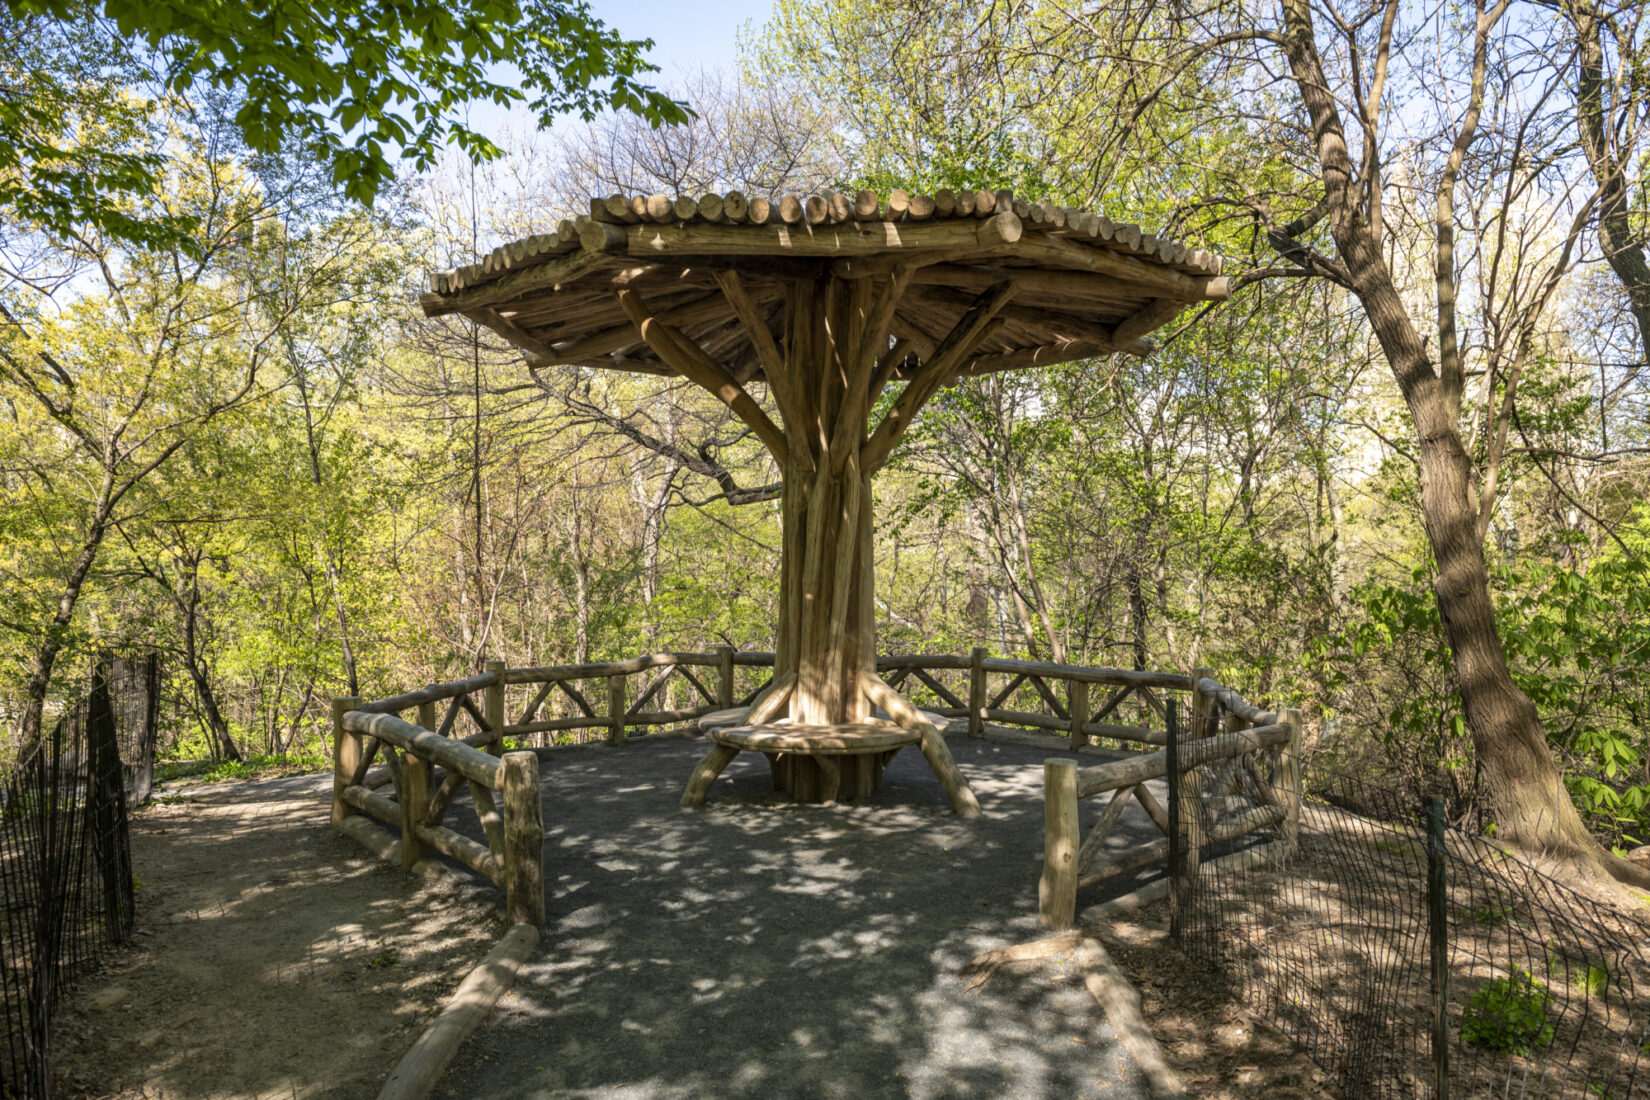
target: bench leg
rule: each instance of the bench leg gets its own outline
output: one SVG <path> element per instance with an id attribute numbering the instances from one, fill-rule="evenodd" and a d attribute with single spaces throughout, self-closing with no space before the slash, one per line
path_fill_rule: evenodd
<path id="1" fill-rule="evenodd" d="M 917 727 L 921 733 L 920 748 L 929 765 L 936 775 L 951 802 L 955 813 L 964 817 L 977 817 L 981 812 L 979 805 L 965 778 L 958 768 L 942 735 L 930 725 L 923 723 Z"/>
<path id="2" fill-rule="evenodd" d="M 790 766 L 790 759 L 787 754 L 771 753 L 763 753 L 770 767 L 772 786 L 775 791 L 785 791 L 788 787 L 787 777 Z"/>
<path id="3" fill-rule="evenodd" d="M 702 805 L 713 782 L 734 758 L 739 750 L 725 745 L 714 744 L 710 752 L 698 762 L 691 775 L 681 800 L 681 808 L 692 809 Z"/>
<path id="4" fill-rule="evenodd" d="M 820 773 L 820 802 L 829 804 L 836 801 L 841 785 L 841 765 L 835 757 L 819 756 L 814 758 Z"/>

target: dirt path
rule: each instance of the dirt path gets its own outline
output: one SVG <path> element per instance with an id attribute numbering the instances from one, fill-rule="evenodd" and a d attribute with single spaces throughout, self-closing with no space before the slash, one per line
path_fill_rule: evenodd
<path id="1" fill-rule="evenodd" d="M 415 879 L 368 857 L 350 841 L 332 837 L 326 823 L 330 778 L 304 776 L 166 792 L 134 817 L 132 839 L 140 934 L 103 972 L 87 976 L 61 1007 L 52 1035 L 61 1096 L 136 1099 L 369 1097 L 451 992 L 503 932 L 495 895 L 435 877 Z"/>
<path id="2" fill-rule="evenodd" d="M 761 755 L 744 753 L 715 784 L 703 813 L 680 810 L 681 788 L 705 745 L 693 740 L 560 750 L 542 763 L 549 921 L 539 955 L 460 1054 L 438 1094 L 461 1100 L 621 1095 L 636 1100 L 975 1097 L 1143 1100 L 1146 1084 L 1068 959 L 967 992 L 960 973 L 978 952 L 1040 936 L 1035 899 L 1042 852 L 1041 751 L 953 738 L 952 749 L 986 811 L 981 819 L 958 819 L 919 752 L 910 748 L 894 760 L 880 792 L 860 803 L 801 807 L 776 796 Z M 475 828 L 474 812 L 460 795 L 450 818 L 458 828 Z M 1141 811 L 1118 835 L 1156 829 Z"/>

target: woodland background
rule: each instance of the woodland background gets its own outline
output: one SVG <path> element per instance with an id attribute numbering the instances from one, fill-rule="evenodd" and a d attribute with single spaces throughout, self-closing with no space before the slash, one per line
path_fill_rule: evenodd
<path id="1" fill-rule="evenodd" d="M 332 695 L 379 695 L 464 674 L 497 657 L 517 666 L 612 659 L 660 649 L 772 648 L 778 550 L 777 475 L 739 424 L 692 386 L 570 368 L 529 370 L 515 352 L 462 318 L 424 319 L 415 303 L 429 270 L 450 268 L 584 210 L 592 194 L 985 186 L 1094 210 L 1225 254 L 1236 290 L 1227 304 L 1182 314 L 1158 354 L 969 379 L 934 402 L 877 485 L 878 598 L 883 652 L 992 652 L 1083 664 L 1182 669 L 1205 664 L 1250 698 L 1304 708 L 1316 750 L 1469 813 L 1482 799 L 1418 514 L 1414 427 L 1359 304 L 1327 259 L 1310 140 L 1257 17 L 1243 7 L 1086 9 L 1038 0 L 933 7 L 909 0 L 780 0 L 768 26 L 746 28 L 739 71 L 698 74 L 670 88 L 697 116 L 658 129 L 628 114 L 497 137 L 504 156 L 475 165 L 460 154 L 394 181 L 364 208 L 297 142 L 275 156 L 246 149 L 227 92 L 161 92 L 160 65 L 96 18 L 77 25 L 11 14 L 0 54 L 9 96 L 33 97 L 76 140 L 160 157 L 163 185 L 132 201 L 134 220 L 184 219 L 188 234 L 145 247 L 100 231 L 52 232 L 14 206 L 0 225 L 0 710 L 15 752 L 31 665 L 46 642 L 59 646 L 46 712 L 73 699 L 97 650 L 159 649 L 166 674 L 163 748 L 175 757 L 319 756 Z M 1645 241 L 1647 45 L 1638 10 L 1530 4 L 1497 12 L 1480 134 L 1457 166 L 1452 281 L 1467 383 L 1457 419 L 1473 465 L 1501 638 L 1589 827 L 1618 849 L 1650 842 L 1650 609 L 1646 331 L 1616 260 Z M 1385 100 L 1345 102 L 1347 114 L 1381 120 L 1380 238 L 1414 313 L 1434 311 L 1438 191 L 1468 83 L 1476 9 L 1380 3 L 1320 24 L 1337 74 L 1373 57 L 1384 66 Z M 1601 172 L 1586 120 L 1598 108 L 1616 172 Z M 1599 38 L 1605 91 L 1588 82 L 1588 27 Z"/>

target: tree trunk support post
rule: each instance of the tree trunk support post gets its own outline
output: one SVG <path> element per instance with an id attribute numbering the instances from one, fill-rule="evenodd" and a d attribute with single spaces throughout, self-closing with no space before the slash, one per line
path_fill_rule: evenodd
<path id="1" fill-rule="evenodd" d="M 987 696 L 986 672 L 983 666 L 988 654 L 987 648 L 978 646 L 972 648 L 970 657 L 969 700 L 967 735 L 973 739 L 982 736 Z"/>
<path id="2" fill-rule="evenodd" d="M 1045 848 L 1043 872 L 1039 885 L 1040 922 L 1043 927 L 1055 930 L 1071 928 L 1075 923 L 1078 868 L 1079 830 L 1076 762 L 1068 758 L 1046 760 L 1044 764 L 1045 798 Z"/>
<path id="3" fill-rule="evenodd" d="M 348 712 L 359 708 L 362 701 L 360 697 L 337 697 L 332 700 L 331 708 L 334 739 L 334 785 L 331 822 L 334 827 L 341 825 L 345 818 L 356 815 L 358 811 L 344 800 L 343 792 L 351 782 L 361 760 L 363 751 L 363 738 L 344 729 L 343 716 Z"/>
<path id="4" fill-rule="evenodd" d="M 1198 868 L 1202 838 L 1201 784 L 1197 781 L 1195 768 L 1181 771 L 1178 776 L 1179 820 L 1183 842 L 1183 875 L 1193 876 Z M 1196 686 L 1203 678 L 1213 678 L 1214 669 L 1199 667 L 1192 670 L 1191 718 L 1181 739 L 1182 744 L 1205 738 L 1216 732 L 1211 728 L 1215 701 Z"/>
<path id="5" fill-rule="evenodd" d="M 1283 750 L 1284 754 L 1279 782 L 1286 815 L 1282 829 L 1282 838 L 1287 841 L 1292 854 L 1299 851 L 1299 832 L 1303 789 L 1302 772 L 1302 719 L 1299 709 L 1285 709 L 1281 717 L 1289 732 L 1289 739 Z"/>
<path id="6" fill-rule="evenodd" d="M 402 753 L 403 784 L 400 799 L 402 837 L 401 866 L 408 870 L 424 856 L 424 848 L 416 832 L 428 810 L 432 772 L 431 763 L 410 750 Z M 437 723 L 435 703 L 427 702 L 418 706 L 418 726 L 433 731 Z"/>
<path id="7" fill-rule="evenodd" d="M 543 870 L 544 841 L 538 759 L 532 751 L 513 751 L 503 755 L 501 773 L 504 828 L 504 884 L 506 891 L 506 913 L 509 923 L 542 926 L 545 921 Z"/>
<path id="8" fill-rule="evenodd" d="M 487 747 L 487 751 L 496 756 L 502 755 L 504 750 L 505 704 L 504 694 L 506 690 L 501 676 L 507 667 L 505 661 L 491 660 L 484 663 L 484 671 L 498 678 L 494 684 L 484 689 L 483 715 L 492 738 Z"/>
<path id="9" fill-rule="evenodd" d="M 725 645 L 716 647 L 716 654 L 718 671 L 716 705 L 718 709 L 731 709 L 734 704 L 734 647 Z"/>
<path id="10" fill-rule="evenodd" d="M 1070 732 L 1070 748 L 1074 751 L 1087 744 L 1087 735 L 1083 728 L 1088 718 L 1090 686 L 1089 681 L 1073 680 L 1068 684 L 1068 708 L 1071 723 Z"/>
<path id="11" fill-rule="evenodd" d="M 620 746 L 626 743 L 625 723 L 626 705 L 626 679 L 624 675 L 613 675 L 608 677 L 609 728 L 607 739 L 609 745 Z"/>

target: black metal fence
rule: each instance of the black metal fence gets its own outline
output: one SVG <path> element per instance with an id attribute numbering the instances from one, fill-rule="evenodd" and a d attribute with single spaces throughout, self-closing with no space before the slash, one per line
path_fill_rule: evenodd
<path id="1" fill-rule="evenodd" d="M 49 1034 L 54 1000 L 68 984 L 94 966 L 107 950 L 131 935 L 135 899 L 128 833 L 128 806 L 146 796 L 151 782 L 155 737 L 156 660 L 151 655 L 137 660 L 105 659 L 97 663 L 87 692 L 14 767 L 0 790 L 0 1024 L 0 1095 L 49 1098 L 51 1090 Z"/>
<path id="2" fill-rule="evenodd" d="M 1328 1076 L 1336 1093 L 1348 1097 L 1572 1097 L 1600 1100 L 1650 1095 L 1650 927 L 1540 872 L 1489 837 L 1446 825 L 1441 811 L 1331 769 L 1306 765 L 1297 845 L 1289 856 L 1246 870 L 1242 860 L 1216 860 L 1233 850 L 1269 844 L 1275 858 L 1284 827 L 1224 846 L 1204 844 L 1184 865 L 1174 896 L 1176 934 L 1183 952 L 1201 963 L 1260 1019 L 1290 1037 Z M 1206 808 L 1200 831 L 1229 804 L 1235 811 L 1263 792 L 1205 766 L 1187 773 L 1180 783 L 1195 783 Z M 1244 773 L 1246 784 L 1282 773 L 1275 765 Z"/>

